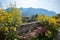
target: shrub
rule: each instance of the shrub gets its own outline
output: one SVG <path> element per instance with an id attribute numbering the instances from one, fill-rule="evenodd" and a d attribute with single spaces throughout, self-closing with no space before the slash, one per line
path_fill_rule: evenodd
<path id="1" fill-rule="evenodd" d="M 3 37 L 2 39 L 9 40 L 13 40 L 17 39 L 17 30 L 16 30 L 18 27 L 22 22 L 21 19 L 22 21 L 21 16 L 21 11 L 19 9 L 12 7 L 11 12 L 7 12 L 6 10 L 2 10 L 1 8 L 0 13 L 0 30 L 5 30 L 0 32 L 3 34 L 1 35 L 0 36 L 7 35 L 5 36 L 6 38 Z"/>

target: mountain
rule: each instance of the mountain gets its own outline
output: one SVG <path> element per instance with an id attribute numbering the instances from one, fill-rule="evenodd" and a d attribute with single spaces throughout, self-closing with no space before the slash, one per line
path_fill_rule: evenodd
<path id="1" fill-rule="evenodd" d="M 43 14 L 48 16 L 52 16 L 56 15 L 56 12 L 52 11 L 49 11 L 45 9 L 40 8 L 34 9 L 36 8 L 20 8 L 21 12 L 22 10 L 23 16 L 30 16 L 38 14 Z"/>
<path id="2" fill-rule="evenodd" d="M 28 16 L 31 17 L 33 15 L 39 14 L 43 14 L 48 16 L 52 16 L 56 15 L 56 12 L 52 11 L 49 11 L 45 9 L 39 8 L 34 9 L 36 8 L 19 8 L 22 12 L 23 17 L 24 16 Z M 9 12 L 12 8 L 7 8 L 6 10 Z"/>

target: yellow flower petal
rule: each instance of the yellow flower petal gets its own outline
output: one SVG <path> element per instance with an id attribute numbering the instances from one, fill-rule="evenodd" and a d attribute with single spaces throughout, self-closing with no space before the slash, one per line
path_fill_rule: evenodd
<path id="1" fill-rule="evenodd" d="M 5 31 L 8 31 L 8 27 L 5 27 Z"/>
<path id="2" fill-rule="evenodd" d="M 13 30 L 16 31 L 16 27 L 13 27 Z"/>

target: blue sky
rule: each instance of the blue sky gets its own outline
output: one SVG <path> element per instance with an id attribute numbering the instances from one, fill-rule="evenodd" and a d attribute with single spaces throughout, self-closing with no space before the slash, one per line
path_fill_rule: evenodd
<path id="1" fill-rule="evenodd" d="M 46 9 L 50 11 L 55 11 L 56 13 L 60 13 L 60 0 L 15 0 L 11 0 L 12 3 L 14 3 L 14 1 L 16 1 L 16 5 L 19 9 L 20 7 L 27 8 L 31 7 L 34 8 L 41 8 Z M 8 6 L 10 1 L 10 0 L 0 0 L 0 2 L 2 6 L 4 9 L 10 7 Z"/>

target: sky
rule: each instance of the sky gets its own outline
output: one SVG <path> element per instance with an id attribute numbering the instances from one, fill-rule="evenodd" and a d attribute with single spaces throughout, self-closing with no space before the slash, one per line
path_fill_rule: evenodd
<path id="1" fill-rule="evenodd" d="M 0 2 L 3 8 L 5 9 L 9 7 L 10 6 L 8 6 L 10 2 L 14 3 L 15 1 L 16 3 L 17 8 L 21 8 L 19 7 L 26 8 L 30 8 L 28 7 L 37 8 L 42 8 L 47 10 L 57 12 L 55 13 L 60 13 L 60 0 L 0 0 Z"/>

